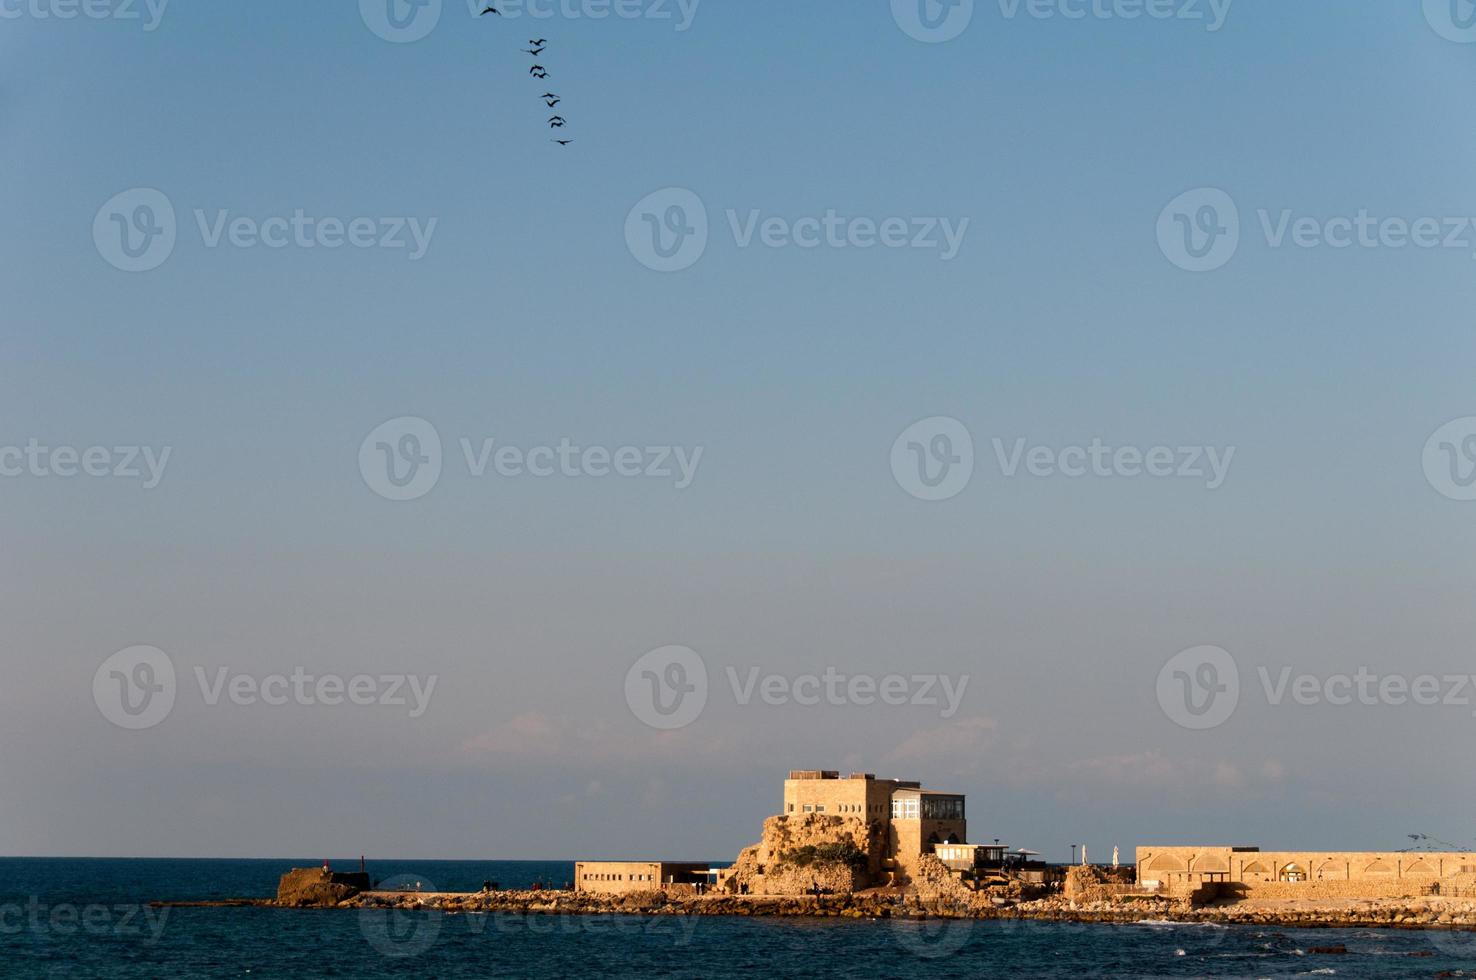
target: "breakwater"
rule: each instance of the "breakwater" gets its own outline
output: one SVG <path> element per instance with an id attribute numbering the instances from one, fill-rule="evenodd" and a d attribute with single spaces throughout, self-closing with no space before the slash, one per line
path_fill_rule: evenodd
<path id="1" fill-rule="evenodd" d="M 1155 897 L 1138 897 L 1082 902 L 1055 896 L 1000 905 L 981 896 L 925 898 L 888 889 L 840 895 L 805 896 L 689 895 L 657 891 L 612 896 L 566 891 L 543 890 L 460 893 L 397 891 L 366 891 L 340 896 L 323 895 L 312 901 L 297 893 L 282 899 L 235 899 L 201 902 L 154 902 L 160 907 L 270 907 L 286 909 L 393 909 L 433 911 L 451 915 L 465 914 L 774 917 L 839 918 L 865 920 L 906 919 L 958 919 L 1119 924 L 1148 923 L 1209 924 L 1314 929 L 1340 928 L 1421 929 L 1476 931 L 1476 901 L 1437 898 L 1372 900 L 1338 905 L 1295 903 L 1231 903 L 1197 907 L 1183 900 Z"/>

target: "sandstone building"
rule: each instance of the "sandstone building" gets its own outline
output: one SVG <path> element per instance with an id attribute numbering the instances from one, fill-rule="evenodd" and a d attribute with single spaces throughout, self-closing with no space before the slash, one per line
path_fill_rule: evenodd
<path id="1" fill-rule="evenodd" d="M 580 861 L 575 864 L 575 891 L 608 894 L 669 890 L 674 886 L 693 886 L 706 880 L 708 865 L 685 862 L 628 862 Z"/>
<path id="2" fill-rule="evenodd" d="M 877 778 L 872 773 L 851 773 L 843 779 L 837 770 L 792 770 L 784 784 L 783 817 L 801 817 L 809 813 L 859 818 L 870 827 L 875 846 L 869 850 L 871 872 L 915 870 L 918 859 L 939 844 L 963 844 L 967 839 L 964 795 L 923 789 L 919 782 Z"/>
<path id="3" fill-rule="evenodd" d="M 928 790 L 916 781 L 876 778 L 875 774 L 801 769 L 787 774 L 779 813 L 765 821 L 761 841 L 743 851 L 732 867 L 720 869 L 666 862 L 577 862 L 575 887 L 582 892 L 623 893 L 687 886 L 705 881 L 724 890 L 768 894 L 797 894 L 816 888 L 840 892 L 963 869 L 979 858 L 1000 853 L 1003 848 L 967 846 L 966 806 L 963 794 Z M 934 848 L 945 846 L 947 865 L 934 858 Z"/>
<path id="4" fill-rule="evenodd" d="M 1250 846 L 1151 846 L 1136 849 L 1138 884 L 1177 895 L 1211 892 L 1222 898 L 1371 898 L 1414 897 L 1434 893 L 1467 894 L 1476 886 L 1476 852 L 1348 852 L 1264 851 Z"/>

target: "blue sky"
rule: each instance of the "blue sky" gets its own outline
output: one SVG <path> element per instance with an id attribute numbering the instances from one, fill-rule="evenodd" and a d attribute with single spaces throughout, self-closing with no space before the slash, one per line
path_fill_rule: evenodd
<path id="1" fill-rule="evenodd" d="M 169 4 L 158 21 L 41 18 L 31 0 L 0 19 L 0 193 L 10 232 L 0 237 L 0 445 L 172 446 L 163 480 L 4 477 L 0 776 L 29 790 L 0 797 L 0 853 L 269 854 L 367 850 L 424 857 L 726 856 L 754 836 L 787 768 L 862 767 L 969 791 L 975 828 L 1051 854 L 1200 836 L 1274 846 L 1389 847 L 1411 830 L 1458 838 L 1468 709 L 1272 706 L 1252 687 L 1254 666 L 1442 674 L 1467 668 L 1473 512 L 1426 481 L 1420 453 L 1438 426 L 1476 413 L 1470 388 L 1476 229 L 1462 248 L 1300 248 L 1268 242 L 1259 215 L 1476 218 L 1470 90 L 1476 46 L 1443 39 L 1419 5 L 1235 0 L 1217 32 L 1194 20 L 1038 17 L 981 1 L 961 36 L 935 45 L 907 36 L 887 3 L 701 2 L 691 20 L 475 17 L 453 0 L 423 40 L 394 44 L 375 35 L 355 3 Z M 655 734 L 631 715 L 621 685 L 637 656 L 671 643 L 699 651 L 719 688 L 724 664 L 785 673 L 927 671 L 972 678 L 961 710 L 737 705 L 725 694 L 686 730 Z M 400 671 L 441 677 L 424 717 L 345 707 L 204 705 L 188 688 L 196 664 L 238 673 Z M 658 480 L 472 478 L 460 458 L 460 438 L 522 445 L 703 446 L 700 472 L 685 491 Z M 1224 487 L 1179 480 L 1003 477 L 993 439 L 1009 444 L 1237 447 Z M 436 220 L 423 258 L 402 249 L 207 248 L 194 213 L 266 220 L 301 210 L 311 217 Z M 956 258 L 928 249 L 738 247 L 727 214 L 797 219 L 842 216 L 969 221 Z M 1170 655 L 1206 643 L 1234 653 L 1248 691 L 1234 717 L 1213 731 L 1186 732 L 1154 700 L 1155 677 Z M 134 643 L 166 650 L 182 676 L 176 711 L 147 732 L 110 726 L 88 693 L 99 663 Z M 369 430 L 402 415 L 428 419 L 445 444 L 445 473 L 425 498 L 393 503 L 368 488 L 354 460 Z M 926 503 L 899 488 L 886 460 L 898 432 L 932 415 L 959 419 L 974 438 L 976 475 L 956 498 Z M 655 273 L 627 248 L 624 225 L 637 201 L 673 186 L 696 193 L 712 223 L 708 249 L 690 269 Z M 1205 187 L 1224 190 L 1240 210 L 1241 245 L 1223 268 L 1186 273 L 1161 250 L 1154 224 L 1172 198 Z M 161 190 L 178 214 L 175 251 L 157 269 L 129 274 L 110 265 L 91 234 L 100 207 L 133 187 Z M 549 144 L 542 84 L 561 94 L 572 147 Z M 523 41 L 542 36 L 551 80 L 530 79 Z M 515 830 L 527 853 L 487 853 L 490 824 Z"/>

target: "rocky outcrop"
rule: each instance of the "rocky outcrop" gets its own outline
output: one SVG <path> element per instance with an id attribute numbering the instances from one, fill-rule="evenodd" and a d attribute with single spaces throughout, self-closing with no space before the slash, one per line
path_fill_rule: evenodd
<path id="1" fill-rule="evenodd" d="M 934 854 L 924 854 L 918 859 L 912 882 L 916 894 L 926 900 L 945 900 L 970 906 L 980 898 L 979 893 L 963 884 L 958 875 L 953 872 Z"/>
<path id="2" fill-rule="evenodd" d="M 766 819 L 760 841 L 741 851 L 723 885 L 727 892 L 757 895 L 799 895 L 813 892 L 816 885 L 831 893 L 848 893 L 867 886 L 884 842 L 885 829 L 880 822 L 869 822 L 857 817 L 806 813 L 798 816 L 782 815 Z"/>
<path id="3" fill-rule="evenodd" d="M 768 867 L 765 874 L 760 877 L 758 895 L 794 895 L 813 894 L 817 888 L 824 894 L 847 894 L 865 887 L 868 882 L 864 868 L 836 861 L 813 861 L 803 865 L 780 863 Z"/>
<path id="4" fill-rule="evenodd" d="M 363 872 L 345 873 L 334 873 L 321 868 L 291 869 L 281 877 L 275 902 L 279 906 L 302 908 L 307 907 L 332 907 L 356 896 L 370 888 L 369 876 Z"/>

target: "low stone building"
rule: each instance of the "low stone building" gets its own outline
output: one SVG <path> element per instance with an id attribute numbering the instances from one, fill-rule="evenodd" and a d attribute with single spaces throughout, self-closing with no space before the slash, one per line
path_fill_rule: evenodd
<path id="1" fill-rule="evenodd" d="M 610 894 L 693 889 L 707 880 L 708 865 L 704 863 L 682 862 L 644 862 L 580 861 L 575 864 L 575 890 L 579 892 Z"/>
<path id="2" fill-rule="evenodd" d="M 1210 897 L 1241 898 L 1306 898 L 1311 899 L 1415 897 L 1434 893 L 1469 894 L 1476 888 L 1476 852 L 1378 852 L 1263 851 L 1253 846 L 1149 846 L 1136 849 L 1138 884 L 1174 895 L 1206 894 Z"/>

